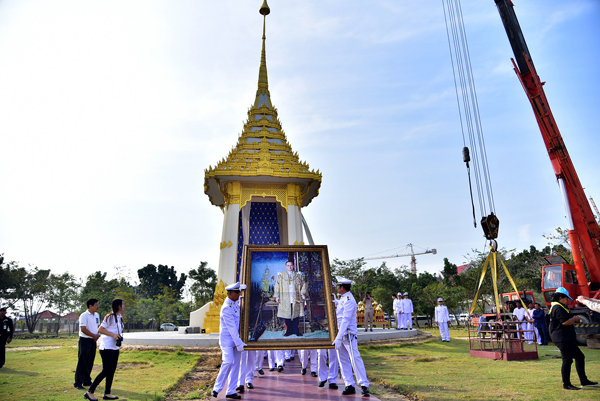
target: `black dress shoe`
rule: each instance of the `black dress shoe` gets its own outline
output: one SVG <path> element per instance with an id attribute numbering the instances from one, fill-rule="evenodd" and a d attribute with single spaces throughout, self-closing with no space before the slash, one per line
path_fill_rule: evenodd
<path id="1" fill-rule="evenodd" d="M 78 385 L 74 385 L 74 389 L 75 388 L 79 390 L 86 390 L 86 388 L 85 388 L 80 384 L 76 384 Z"/>
<path id="2" fill-rule="evenodd" d="M 216 398 L 218 397 L 218 393 L 217 392 L 213 390 L 212 393 L 212 397 Z"/>
<path id="3" fill-rule="evenodd" d="M 264 375 L 265 373 L 263 369 L 259 369 L 258 372 L 260 375 Z"/>
<path id="4" fill-rule="evenodd" d="M 326 382 L 327 381 L 320 381 L 318 385 L 318 387 L 324 387 L 324 386 Z"/>
<path id="5" fill-rule="evenodd" d="M 235 399 L 239 400 L 243 398 L 239 395 L 235 393 L 234 394 L 226 395 L 226 398 L 229 399 Z"/>
<path id="6" fill-rule="evenodd" d="M 588 381 L 582 382 L 581 381 L 581 385 L 584 387 L 593 387 L 598 386 L 598 382 L 595 382 L 587 380 Z"/>
<path id="7" fill-rule="evenodd" d="M 295 357 L 292 356 L 288 361 L 290 361 L 291 359 L 291 361 L 295 360 Z"/>
<path id="8" fill-rule="evenodd" d="M 282 336 L 286 337 L 291 335 L 291 333 L 286 333 Z"/>
<path id="9" fill-rule="evenodd" d="M 342 393 L 342 395 L 346 395 L 355 394 L 356 392 L 355 388 L 352 386 L 346 386 Z"/>
<path id="10" fill-rule="evenodd" d="M 306 368 L 302 368 L 301 373 L 302 375 L 306 375 L 307 369 Z"/>
<path id="11" fill-rule="evenodd" d="M 249 389 L 253 389 L 254 387 L 252 383 L 246 383 L 246 387 Z"/>
<path id="12" fill-rule="evenodd" d="M 373 329 L 370 329 L 370 332 L 373 332 Z"/>
<path id="13" fill-rule="evenodd" d="M 285 360 L 286 362 L 290 362 L 292 360 L 290 358 L 286 358 Z"/>
<path id="14" fill-rule="evenodd" d="M 314 377 L 318 377 L 318 374 L 315 372 L 311 372 L 311 376 Z"/>
<path id="15" fill-rule="evenodd" d="M 572 385 L 567 385 L 569 386 L 563 386 L 563 389 L 566 390 L 579 390 L 581 389 Z"/>
<path id="16" fill-rule="evenodd" d="M 370 395 L 369 388 L 365 386 L 361 386 L 362 392 L 362 396 L 365 397 L 370 397 Z"/>
<path id="17" fill-rule="evenodd" d="M 277 369 L 278 372 L 282 372 L 284 370 L 283 366 L 279 366 Z"/>
<path id="18" fill-rule="evenodd" d="M 92 385 L 92 382 L 86 382 L 88 383 L 83 383 L 83 386 L 88 387 Z"/>
<path id="19" fill-rule="evenodd" d="M 335 383 L 330 383 L 329 385 L 329 389 L 333 389 L 336 390 L 338 389 L 338 385 Z"/>
<path id="20" fill-rule="evenodd" d="M 118 396 L 112 397 L 107 397 L 105 394 L 103 397 L 103 400 L 118 400 L 119 398 Z"/>
<path id="21" fill-rule="evenodd" d="M 244 387 L 245 386 L 241 385 L 237 387 L 236 390 L 236 391 L 240 393 L 244 393 L 245 389 L 244 391 Z"/>
<path id="22" fill-rule="evenodd" d="M 275 368 L 270 368 L 269 371 L 275 371 Z"/>
<path id="23" fill-rule="evenodd" d="M 301 333 L 294 333 L 298 336 L 303 336 L 303 334 Z"/>

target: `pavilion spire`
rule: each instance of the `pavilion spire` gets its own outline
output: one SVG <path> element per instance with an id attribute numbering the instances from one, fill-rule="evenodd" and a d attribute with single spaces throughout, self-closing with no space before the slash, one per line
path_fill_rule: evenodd
<path id="1" fill-rule="evenodd" d="M 257 101 L 261 94 L 269 96 L 268 89 L 268 79 L 266 61 L 266 16 L 270 13 L 270 9 L 268 5 L 266 0 L 264 0 L 259 12 L 263 17 L 263 29 L 262 42 L 261 59 L 260 63 L 258 84 L 257 97 Z"/>

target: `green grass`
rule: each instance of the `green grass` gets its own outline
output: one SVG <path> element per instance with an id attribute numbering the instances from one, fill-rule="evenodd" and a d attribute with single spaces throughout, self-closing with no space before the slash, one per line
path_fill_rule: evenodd
<path id="1" fill-rule="evenodd" d="M 72 347 L 63 347 L 58 349 L 40 350 L 31 350 L 7 352 L 6 364 L 0 371 L 0 400 L 36 399 L 41 400 L 70 400 L 82 398 L 83 392 L 73 388 L 73 378 L 77 360 L 77 349 Z M 181 378 L 195 366 L 200 356 L 179 351 L 174 352 L 156 351 L 125 351 L 120 354 L 119 363 L 122 368 L 117 370 L 113 384 L 112 393 L 130 400 L 162 400 L 166 391 L 170 390 Z M 95 392 L 101 397 L 104 391 L 104 381 Z M 98 352 L 94 365 L 101 368 L 101 359 Z M 92 371 L 92 379 L 100 372 L 100 369 Z M 37 345 L 49 345 L 45 341 Z M 47 340 L 51 345 L 53 340 Z"/>
<path id="2" fill-rule="evenodd" d="M 69 335 L 60 333 L 62 334 L 57 338 L 54 334 L 44 334 L 33 336 L 28 334 L 26 335 L 16 335 L 11 343 L 7 344 L 7 348 L 25 347 L 46 346 L 77 346 L 78 334 Z"/>
<path id="3" fill-rule="evenodd" d="M 560 355 L 555 346 L 538 347 L 539 360 L 531 361 L 498 361 L 470 357 L 468 341 L 453 339 L 449 344 L 436 339 L 419 344 L 404 344 L 392 346 L 362 346 L 360 349 L 369 377 L 373 382 L 390 386 L 403 393 L 411 393 L 424 400 L 536 400 L 544 401 L 553 400 L 600 400 L 600 388 L 588 388 L 578 391 L 563 391 L 560 373 L 561 361 L 551 357 Z M 589 350 L 581 348 L 586 356 L 586 371 L 590 379 L 596 381 L 600 380 L 600 350 Z M 574 365 L 572 371 L 572 383 L 579 384 Z M 466 336 L 466 331 L 455 331 L 458 337 Z M 433 331 L 436 336 L 440 332 Z"/>

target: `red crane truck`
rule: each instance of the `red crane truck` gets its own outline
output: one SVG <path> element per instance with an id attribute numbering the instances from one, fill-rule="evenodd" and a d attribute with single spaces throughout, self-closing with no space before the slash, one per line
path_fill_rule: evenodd
<path id="1" fill-rule="evenodd" d="M 598 244 L 600 237 L 600 229 L 595 219 L 573 164 L 552 113 L 543 88 L 544 83 L 538 76 L 514 10 L 512 0 L 494 0 L 499 12 L 515 57 L 512 61 L 516 73 L 531 104 L 536 118 L 555 174 L 563 196 L 569 228 L 568 234 L 573 256 L 574 264 L 570 264 L 560 256 L 546 258 L 549 264 L 543 267 L 542 290 L 546 305 L 550 305 L 550 300 L 558 286 L 566 287 L 574 300 L 568 304 L 571 312 L 581 317 L 581 323 L 575 326 L 581 342 L 585 341 L 580 335 L 589 335 L 597 338 L 600 333 L 600 314 L 594 313 L 574 299 L 579 295 L 600 299 L 600 252 Z"/>

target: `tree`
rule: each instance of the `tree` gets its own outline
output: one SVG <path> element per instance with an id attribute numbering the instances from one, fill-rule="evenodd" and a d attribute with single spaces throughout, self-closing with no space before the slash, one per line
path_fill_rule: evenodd
<path id="1" fill-rule="evenodd" d="M 138 276 L 140 280 L 139 290 L 142 295 L 149 298 L 155 298 L 162 293 L 162 287 L 168 287 L 174 290 L 177 298 L 180 299 L 182 289 L 185 284 L 187 278 L 186 274 L 182 273 L 181 274 L 179 279 L 177 279 L 177 274 L 173 266 L 169 267 L 165 265 L 158 265 L 158 267 L 152 264 L 148 264 L 148 265 L 138 270 Z"/>
<path id="2" fill-rule="evenodd" d="M 37 267 L 32 267 L 28 270 L 18 265 L 18 262 L 11 262 L 10 267 L 13 275 L 13 287 L 10 291 L 10 295 L 13 300 L 21 303 L 26 325 L 29 333 L 33 333 L 40 318 L 40 313 L 43 307 L 47 305 L 48 297 L 49 293 L 48 288 L 48 279 L 50 275 L 50 270 L 42 270 Z"/>
<path id="3" fill-rule="evenodd" d="M 179 308 L 176 290 L 170 287 L 162 286 L 162 292 L 157 298 L 159 305 L 158 315 L 159 325 L 163 322 L 172 322 L 176 320 L 178 314 Z"/>
<path id="4" fill-rule="evenodd" d="M 118 291 L 127 291 L 122 288 L 125 287 L 129 288 L 133 291 L 132 286 L 123 279 L 124 278 L 107 280 L 107 273 L 98 271 L 88 276 L 79 296 L 79 306 L 78 311 L 82 312 L 87 309 L 86 304 L 87 300 L 91 298 L 99 299 L 99 313 L 101 316 L 111 312 L 112 300 L 118 297 L 117 295 L 123 295 Z"/>
<path id="5" fill-rule="evenodd" d="M 78 301 L 78 290 L 80 286 L 74 276 L 68 273 L 64 273 L 61 275 L 50 274 L 48 281 L 48 295 L 47 299 L 50 306 L 54 308 L 58 315 L 58 323 L 56 326 L 56 335 L 59 332 L 61 317 L 66 311 L 71 311 L 77 307 Z M 70 332 L 70 325 L 69 327 L 69 334 Z"/>
<path id="6" fill-rule="evenodd" d="M 208 267 L 208 262 L 201 262 L 197 269 L 191 269 L 189 272 L 189 277 L 192 282 L 190 289 L 193 295 L 196 306 L 200 307 L 213 300 L 215 288 L 217 284 L 217 276 L 214 270 Z"/>

